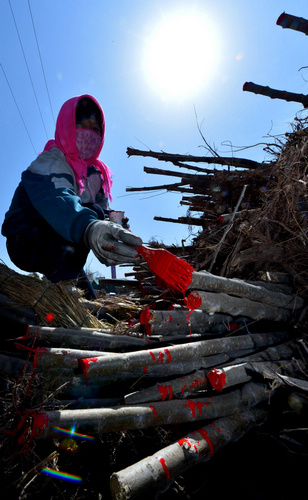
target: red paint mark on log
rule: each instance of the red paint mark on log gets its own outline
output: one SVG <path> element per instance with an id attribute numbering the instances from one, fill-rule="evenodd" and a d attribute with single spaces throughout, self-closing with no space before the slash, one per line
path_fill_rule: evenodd
<path id="1" fill-rule="evenodd" d="M 84 377 L 88 378 L 88 373 L 89 365 L 92 363 L 96 362 L 98 359 L 97 357 L 92 357 L 94 358 L 86 358 L 80 359 L 79 358 L 78 363 L 81 368 L 83 372 Z"/>
<path id="2" fill-rule="evenodd" d="M 185 299 L 185 303 L 186 307 L 190 310 L 189 316 L 190 315 L 192 311 L 200 307 L 202 303 L 202 299 L 198 292 L 194 292 L 190 294 L 189 294 L 187 298 Z"/>
<path id="3" fill-rule="evenodd" d="M 161 464 L 168 480 L 169 478 L 170 480 L 171 476 L 170 472 L 167 466 L 164 458 L 159 458 L 159 460 Z"/>
<path id="4" fill-rule="evenodd" d="M 213 388 L 219 391 L 223 391 L 223 387 L 227 385 L 226 380 L 226 375 L 220 370 L 215 368 L 209 372 L 207 376 L 210 383 Z"/>
<path id="5" fill-rule="evenodd" d="M 207 377 L 206 376 L 202 376 L 204 377 L 194 379 L 191 385 L 190 386 L 191 390 L 192 389 L 200 385 L 206 385 L 207 379 Z"/>
<path id="6" fill-rule="evenodd" d="M 183 446 L 181 445 L 185 444 L 189 447 L 191 447 L 191 444 L 188 439 L 184 438 L 180 439 L 178 442 L 179 446 Z"/>
<path id="7" fill-rule="evenodd" d="M 203 406 L 207 406 L 211 404 L 210 402 L 199 402 L 197 403 L 192 400 L 187 400 L 186 403 L 188 404 L 184 404 L 183 407 L 188 407 L 190 410 L 193 418 L 197 417 L 196 416 L 196 408 L 199 412 L 199 415 L 202 415 L 202 408 Z"/>
<path id="8" fill-rule="evenodd" d="M 155 355 L 154 355 L 152 351 L 149 351 L 150 354 L 154 362 L 155 361 L 156 361 Z"/>
<path id="9" fill-rule="evenodd" d="M 143 372 L 146 373 L 147 373 L 147 368 L 145 365 L 143 368 Z"/>
<path id="10" fill-rule="evenodd" d="M 168 359 L 168 361 L 166 362 L 170 363 L 171 361 L 171 357 L 170 353 L 168 349 L 164 349 L 167 355 Z"/>
<path id="11" fill-rule="evenodd" d="M 165 362 L 164 361 L 164 356 L 163 352 L 160 351 L 158 355 L 158 359 L 159 358 L 161 363 Z"/>
<path id="12" fill-rule="evenodd" d="M 210 456 L 213 456 L 214 450 L 213 445 L 209 437 L 207 432 L 203 429 L 198 429 L 198 431 L 197 431 L 205 440 L 208 444 L 210 449 Z"/>
<path id="13" fill-rule="evenodd" d="M 170 400 L 173 399 L 173 394 L 172 387 L 171 385 L 167 385 L 163 386 L 164 385 L 159 385 L 158 388 L 161 395 L 162 402 L 166 400 L 166 398 Z"/>
<path id="14" fill-rule="evenodd" d="M 155 417 L 156 419 L 157 417 L 157 413 L 155 408 L 153 408 L 155 407 L 151 405 L 148 407 L 152 410 Z"/>
<path id="15" fill-rule="evenodd" d="M 145 327 L 146 333 L 149 335 L 151 332 L 151 326 L 149 323 L 151 320 L 153 316 L 154 315 L 150 312 L 150 308 L 148 305 L 140 314 L 140 324 L 144 325 Z"/>
<path id="16" fill-rule="evenodd" d="M 237 331 L 238 328 L 236 323 L 234 322 L 232 322 L 228 324 L 227 328 L 229 332 L 233 332 Z"/>

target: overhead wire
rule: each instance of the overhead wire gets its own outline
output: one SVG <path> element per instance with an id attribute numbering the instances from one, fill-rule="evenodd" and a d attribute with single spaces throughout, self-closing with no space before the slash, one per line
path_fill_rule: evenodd
<path id="1" fill-rule="evenodd" d="M 26 131 L 29 138 L 35 154 L 37 154 L 37 153 L 32 140 L 29 132 L 25 122 L 23 118 L 22 114 L 17 102 L 10 84 L 5 71 L 2 64 L 0 63 L 1 68 L 2 70 L 8 86 L 14 101 L 20 116 Z"/>
<path id="2" fill-rule="evenodd" d="M 30 0 L 28 0 L 28 5 L 30 13 L 32 24 L 36 42 L 37 47 L 41 65 L 42 71 L 44 78 L 45 85 L 49 101 L 51 112 L 53 119 L 55 125 L 55 117 L 53 111 L 50 95 L 48 87 L 47 82 L 46 76 L 42 59 L 39 45 L 38 38 L 36 32 L 34 21 L 30 4 Z"/>
<path id="3" fill-rule="evenodd" d="M 34 86 L 29 67 L 25 53 L 22 41 L 19 32 L 14 13 L 11 5 L 11 1 L 9 0 L 8 0 L 11 12 L 15 26 L 20 44 L 23 55 L 27 69 L 30 80 L 34 94 L 39 111 L 44 128 L 46 135 L 46 136 L 48 140 L 48 135 L 44 121 L 41 110 L 38 100 L 36 91 Z"/>

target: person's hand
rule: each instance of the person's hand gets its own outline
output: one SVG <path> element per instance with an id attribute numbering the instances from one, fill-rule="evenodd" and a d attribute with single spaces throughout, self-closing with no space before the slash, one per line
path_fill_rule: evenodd
<path id="1" fill-rule="evenodd" d="M 120 225 L 110 221 L 103 221 L 97 220 L 89 224 L 84 234 L 84 239 L 85 243 L 93 252 L 100 262 L 108 266 L 115 265 L 122 263 L 136 263 L 140 261 L 140 256 L 136 248 L 142 244 L 141 238 L 135 235 Z"/>

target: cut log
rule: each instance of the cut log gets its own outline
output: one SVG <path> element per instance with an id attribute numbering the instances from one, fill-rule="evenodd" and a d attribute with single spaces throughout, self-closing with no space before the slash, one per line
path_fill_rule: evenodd
<path id="1" fill-rule="evenodd" d="M 38 439 L 55 436 L 55 427 L 70 429 L 75 425 L 76 431 L 90 435 L 96 435 L 103 433 L 123 431 L 131 429 L 139 429 L 162 425 L 205 420 L 209 420 L 233 414 L 236 410 L 240 411 L 254 406 L 267 400 L 268 396 L 265 384 L 249 382 L 238 389 L 207 398 L 168 401 L 126 406 L 119 406 L 112 408 L 106 408 L 83 410 L 62 410 L 33 413 L 31 438 Z"/>
<path id="2" fill-rule="evenodd" d="M 211 292 L 222 292 L 239 297 L 244 297 L 251 300 L 260 302 L 274 306 L 295 310 L 300 309 L 304 303 L 303 299 L 299 297 L 285 294 L 280 292 L 273 292 L 260 285 L 255 285 L 236 278 L 231 279 L 217 276 L 205 271 L 195 272 L 192 275 L 192 280 L 187 289 L 210 291 Z"/>
<path id="3" fill-rule="evenodd" d="M 239 316 L 251 318 L 255 320 L 266 320 L 280 322 L 286 322 L 291 319 L 292 311 L 282 307 L 272 306 L 264 303 L 253 301 L 249 299 L 232 296 L 225 293 L 218 293 L 199 291 L 194 291 L 190 294 L 197 300 L 201 301 L 200 305 L 198 308 L 205 311 L 210 314 L 221 313 L 237 317 Z"/>
<path id="4" fill-rule="evenodd" d="M 149 366 L 158 366 L 164 372 L 164 366 L 170 363 L 208 356 L 215 354 L 245 349 L 257 349 L 287 340 L 288 334 L 284 332 L 275 332 L 271 333 L 246 335 L 216 339 L 206 340 L 195 342 L 188 344 L 183 344 L 162 348 L 119 354 L 112 354 L 97 358 L 86 358 L 78 361 L 84 372 L 86 378 L 99 373 L 113 373 L 119 371 L 123 371 L 140 370 L 140 375 L 144 374 Z"/>
<path id="5" fill-rule="evenodd" d="M 282 374 L 293 375 L 299 371 L 298 361 L 284 360 L 280 360 L 275 362 L 260 362 L 262 361 L 249 362 L 227 366 L 220 368 L 215 368 L 208 372 L 206 376 L 211 387 L 219 391 L 225 390 L 229 388 L 252 380 L 256 380 L 256 373 L 260 374 L 265 373 L 280 374 L 282 371 Z"/>
<path id="6" fill-rule="evenodd" d="M 252 410 L 227 417 L 218 419 L 202 428 L 185 436 L 178 441 L 160 450 L 155 454 L 144 459 L 118 472 L 112 474 L 109 482 L 113 500 L 132 500 L 136 498 L 146 498 L 149 492 L 159 499 L 159 494 L 167 491 L 178 477 L 198 463 L 209 460 L 214 454 L 229 443 L 237 441 L 253 428 L 263 424 L 267 418 L 267 412 L 259 409 L 250 409 Z"/>
<path id="7" fill-rule="evenodd" d="M 286 91 L 273 89 L 267 86 L 263 86 L 255 84 L 252 82 L 246 82 L 243 86 L 243 90 L 246 91 L 251 92 L 269 97 L 272 99 L 279 99 L 284 100 L 290 102 L 297 102 L 302 104 L 306 109 L 308 106 L 308 95 L 293 93 Z"/>
<path id="8" fill-rule="evenodd" d="M 110 333 L 112 329 L 80 328 L 41 327 L 30 325 L 27 332 L 25 339 L 33 340 L 35 338 L 39 341 L 61 346 L 75 348 L 75 347 L 84 348 L 92 350 L 99 350 L 101 349 L 114 351 L 122 349 L 132 349 L 143 348 L 149 345 L 148 344 L 147 340 L 127 335 L 117 335 Z"/>
<path id="9" fill-rule="evenodd" d="M 283 28 L 287 28 L 301 32 L 305 34 L 306 35 L 308 35 L 308 20 L 307 20 L 303 18 L 291 15 L 284 12 L 279 17 L 275 23 Z"/>

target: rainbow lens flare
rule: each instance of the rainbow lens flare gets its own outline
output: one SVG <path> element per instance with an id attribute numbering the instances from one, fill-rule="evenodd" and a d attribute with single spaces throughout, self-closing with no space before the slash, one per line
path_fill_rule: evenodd
<path id="1" fill-rule="evenodd" d="M 95 438 L 91 436 L 90 436 L 75 432 L 75 426 L 73 426 L 71 430 L 66 429 L 55 426 L 54 429 L 64 434 L 75 437 L 87 440 L 94 440 Z"/>
<path id="2" fill-rule="evenodd" d="M 61 479 L 66 481 L 75 482 L 82 482 L 82 478 L 79 476 L 60 471 L 46 467 L 44 468 L 43 468 L 41 472 L 52 477 Z"/>

